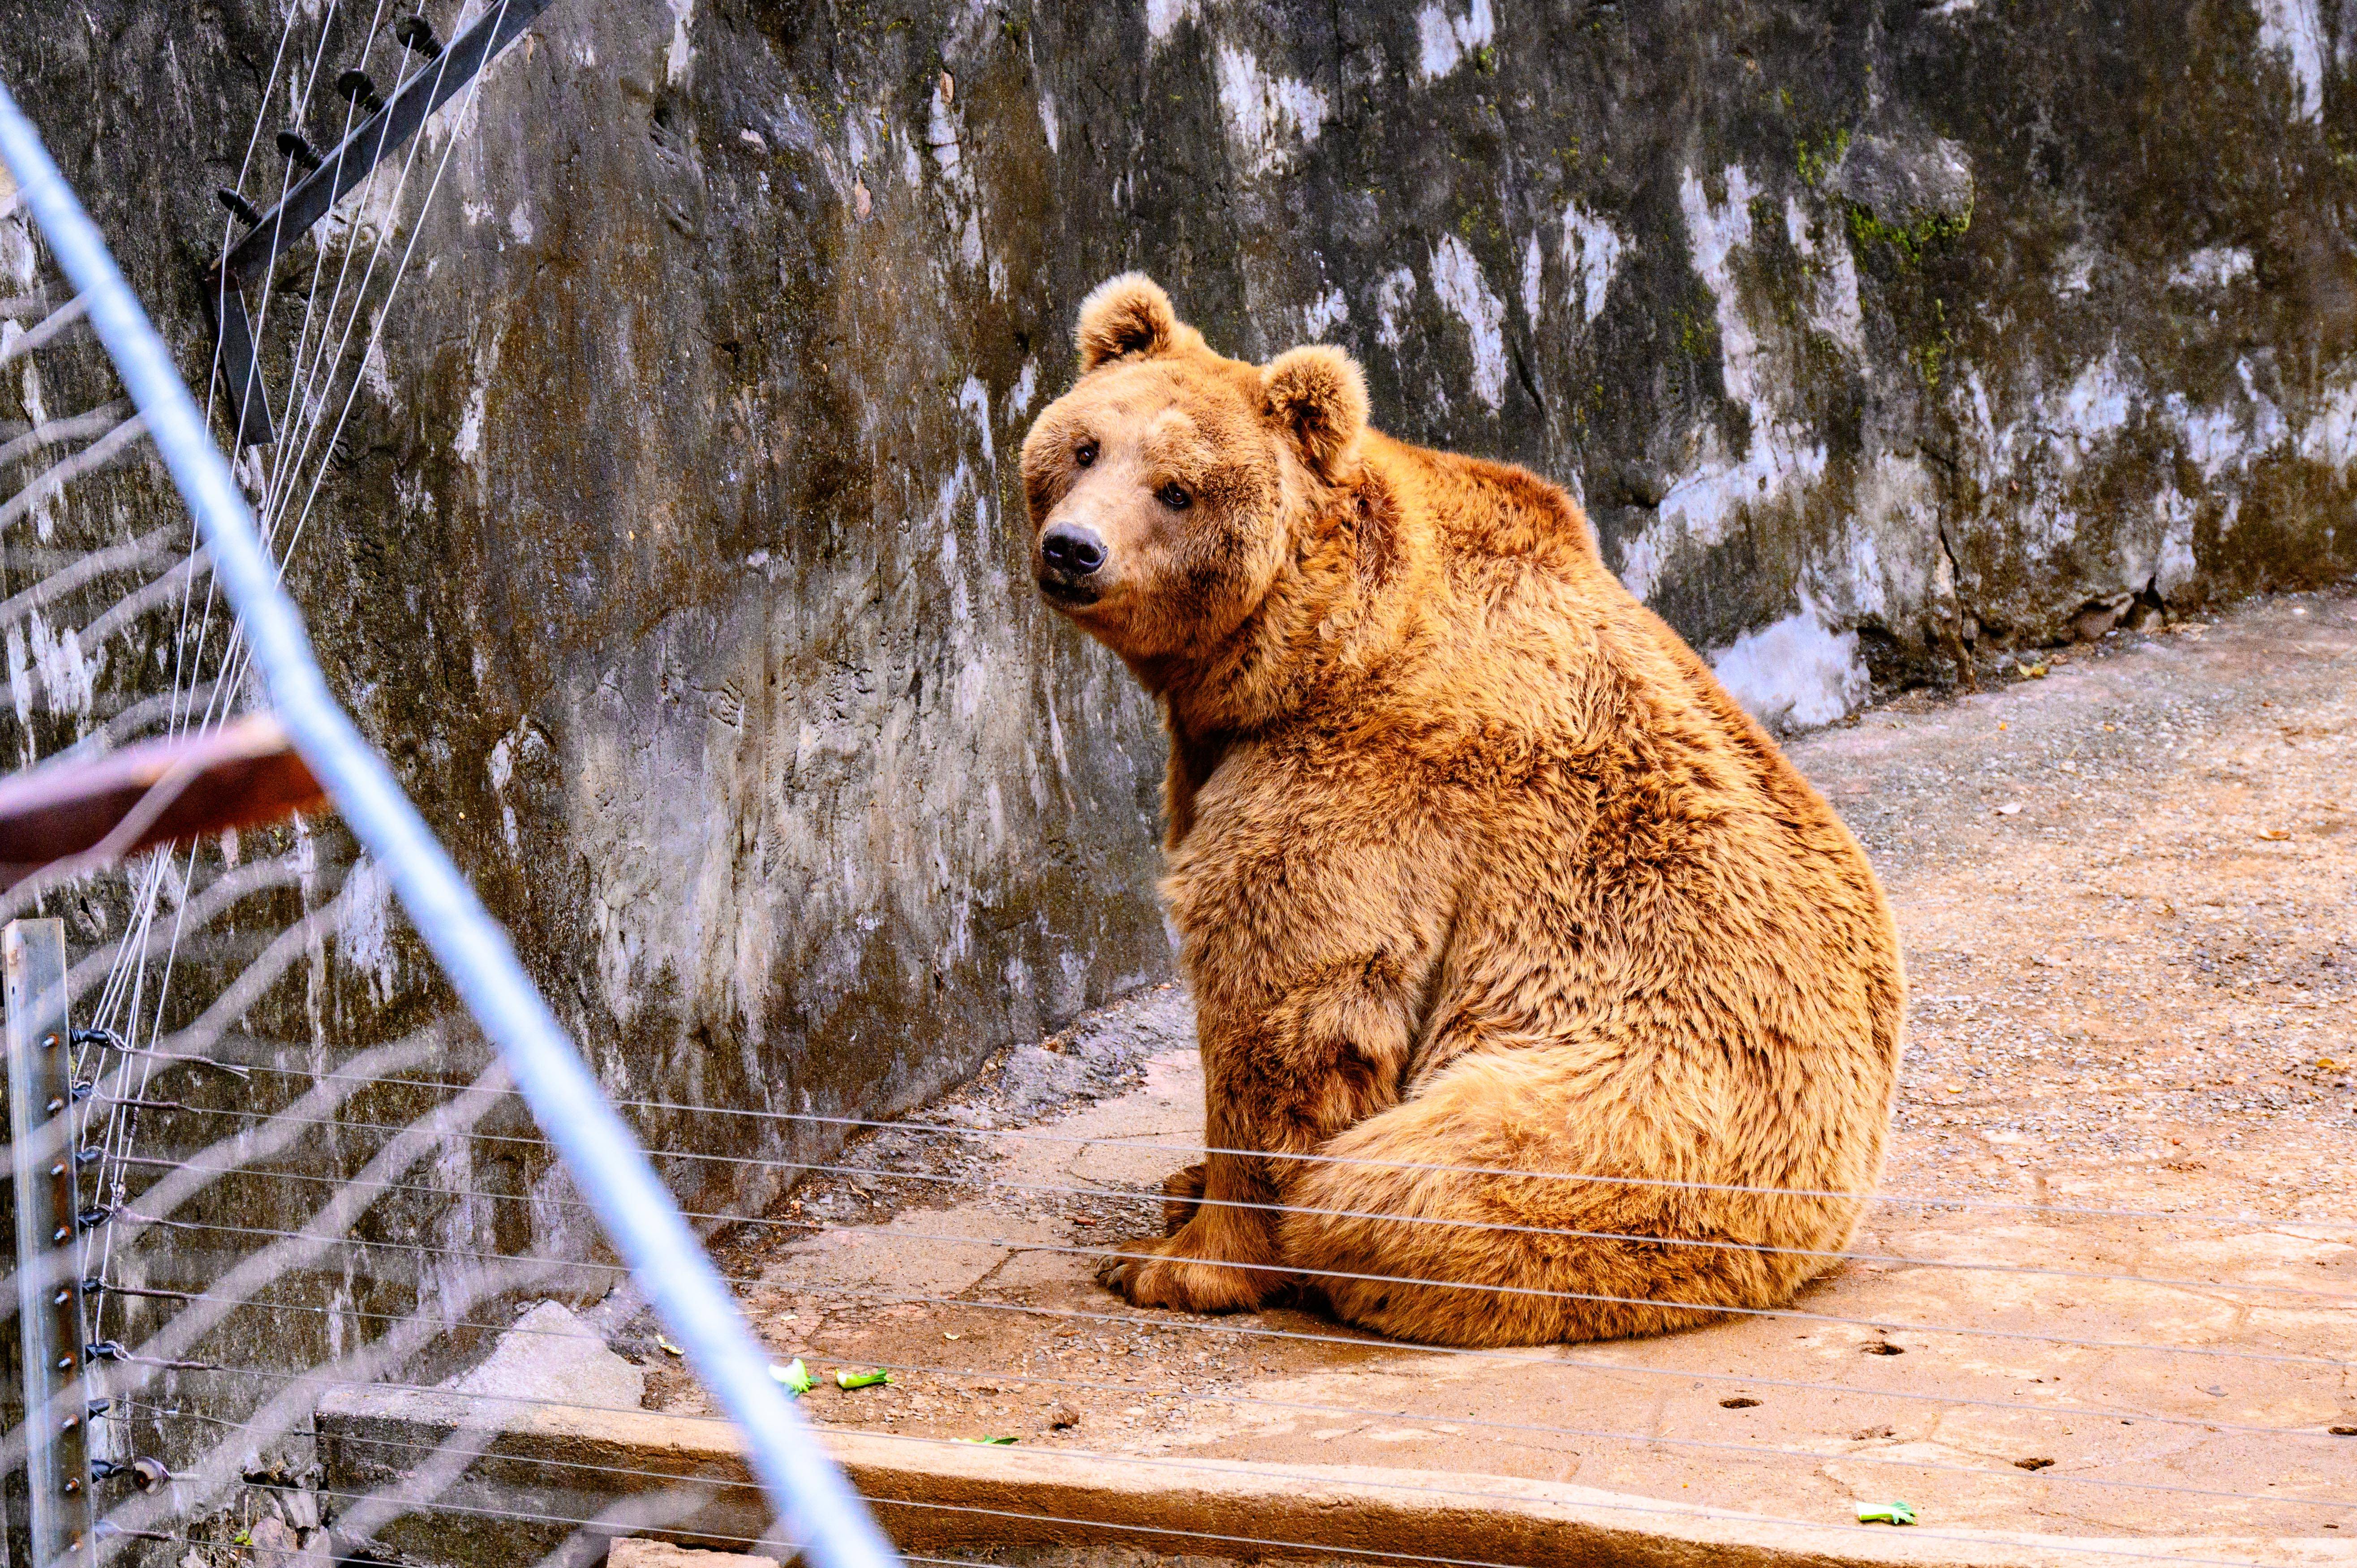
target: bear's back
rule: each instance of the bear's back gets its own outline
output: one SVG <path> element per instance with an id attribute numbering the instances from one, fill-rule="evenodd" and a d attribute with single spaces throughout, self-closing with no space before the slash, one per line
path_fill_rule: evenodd
<path id="1" fill-rule="evenodd" d="M 1422 661 L 1385 703 L 1398 729 L 1416 736 L 1424 768 L 1397 769 L 1426 800 L 1444 800 L 1465 876 L 1454 888 L 1460 930 L 1482 954 L 1456 975 L 1471 1016 L 1526 993 L 1607 998 L 1605 1011 L 1636 1006 L 1631 997 L 1713 989 L 1764 1018 L 1784 1004 L 1786 975 L 1811 973 L 1848 1021 L 1810 1034 L 1882 1063 L 1895 1048 L 1901 981 L 1887 907 L 1858 843 L 1764 730 L 1727 693 L 1705 661 L 1606 569 L 1577 505 L 1555 487 L 1518 467 L 1385 442 L 1373 458 L 1426 553 Z M 1469 1044 L 1427 1039 L 1417 1069 L 1427 1077 Z M 1563 1019 L 1524 1018 L 1531 1038 L 1562 1038 Z M 1590 933 L 1573 951 L 1555 940 L 1563 930 Z M 1589 1042 L 1609 1056 L 1617 1042 Z"/>
<path id="2" fill-rule="evenodd" d="M 1419 706 L 1453 708 L 1474 727 L 1519 729 L 1538 749 L 1678 757 L 1681 769 L 1706 792 L 1808 827 L 1810 837 L 1830 837 L 1854 854 L 1849 836 L 1760 725 L 1727 693 L 1705 661 L 1604 565 L 1585 513 L 1562 489 L 1518 466 L 1406 445 L 1370 431 L 1365 455 L 1427 553 L 1426 611 L 1439 621 L 1429 642 L 1433 660 L 1402 694 Z"/>

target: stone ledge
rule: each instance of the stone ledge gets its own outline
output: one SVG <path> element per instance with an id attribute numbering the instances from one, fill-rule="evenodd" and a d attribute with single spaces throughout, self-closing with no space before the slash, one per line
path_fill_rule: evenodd
<path id="1" fill-rule="evenodd" d="M 829 1431 L 825 1441 L 904 1552 L 930 1553 L 1114 1545 L 1172 1555 L 1316 1560 L 1328 1553 L 1590 1568 L 2092 1568 L 2150 1559 L 2223 1558 L 2291 1568 L 2357 1568 L 2357 1541 L 2262 1538 L 2083 1538 L 1930 1529 L 1856 1533 L 1700 1509 L 1672 1516 L 1650 1513 L 1657 1500 L 1522 1478 L 1345 1466 L 1259 1466 L 1158 1455 L 1135 1459 Z M 490 1434 L 482 1454 L 444 1497 L 456 1511 L 426 1511 L 397 1522 L 382 1538 L 417 1559 L 456 1564 L 510 1563 L 562 1541 L 568 1520 L 593 1518 L 624 1496 L 657 1502 L 669 1481 L 698 1483 L 697 1498 L 629 1531 L 741 1552 L 766 1525 L 733 1429 L 718 1420 L 564 1404 L 511 1405 L 450 1393 L 362 1389 L 339 1391 L 318 1409 L 317 1432 L 329 1492 L 352 1495 L 385 1484 L 459 1430 Z M 2103 1546 L 2136 1555 L 2107 1558 L 2088 1550 Z"/>
<path id="2" fill-rule="evenodd" d="M 772 1558 L 705 1551 L 642 1538 L 627 1538 L 614 1541 L 608 1561 L 608 1568 L 780 1568 Z"/>

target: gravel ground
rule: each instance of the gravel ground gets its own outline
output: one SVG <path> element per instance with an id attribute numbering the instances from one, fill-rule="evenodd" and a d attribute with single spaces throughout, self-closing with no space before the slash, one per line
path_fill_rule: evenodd
<path id="1" fill-rule="evenodd" d="M 996 1133 L 1021 1128 L 1129 1091 L 1142 1083 L 1148 1058 L 1193 1046 L 1192 1011 L 1178 987 L 1162 984 L 1084 1016 L 1054 1036 L 1000 1051 L 967 1083 L 905 1119 L 928 1130 L 895 1128 L 860 1134 L 834 1163 L 878 1175 L 823 1174 L 799 1184 L 781 1214 L 827 1224 L 873 1224 L 909 1208 L 944 1207 L 993 1179 L 1010 1147 Z M 1006 1192 L 994 1200 L 1007 1209 L 1135 1219 L 1137 1204 L 1112 1204 L 1081 1196 L 1049 1203 Z"/>
<path id="2" fill-rule="evenodd" d="M 2217 1179 L 2171 1183 L 2169 1203 L 2215 1202 L 2258 1213 L 2346 1216 L 2357 1060 L 2357 599 L 2344 595 L 2283 596 L 2233 614 L 2049 656 L 2045 677 L 1949 703 L 1910 698 L 1796 746 L 1796 757 L 1856 830 L 1889 887 L 1907 943 L 1913 995 L 1891 1189 L 2042 1190 L 2098 1162 L 2116 1182 L 2124 1162 Z"/>

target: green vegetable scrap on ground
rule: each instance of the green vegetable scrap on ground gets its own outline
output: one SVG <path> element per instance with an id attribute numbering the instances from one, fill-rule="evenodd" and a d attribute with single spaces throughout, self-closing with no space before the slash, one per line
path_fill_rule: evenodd
<path id="1" fill-rule="evenodd" d="M 1902 1500 L 1878 1507 L 1860 1507 L 1857 1513 L 1860 1523 L 1884 1522 L 1897 1526 L 1916 1524 L 1917 1519 L 1916 1512 L 1910 1504 Z"/>
<path id="2" fill-rule="evenodd" d="M 1018 1438 L 1011 1436 L 988 1436 L 977 1438 L 959 1437 L 951 1440 L 955 1443 L 981 1445 L 1010 1445 L 1018 1443 Z"/>
<path id="3" fill-rule="evenodd" d="M 837 1370 L 836 1379 L 838 1386 L 846 1391 L 877 1386 L 890 1385 L 891 1375 L 888 1370 L 877 1369 L 863 1373 L 856 1373 L 845 1370 Z"/>
<path id="4" fill-rule="evenodd" d="M 802 1359 L 797 1358 L 785 1367 L 772 1364 L 770 1369 L 771 1376 L 789 1391 L 798 1396 L 809 1392 L 815 1385 Z"/>

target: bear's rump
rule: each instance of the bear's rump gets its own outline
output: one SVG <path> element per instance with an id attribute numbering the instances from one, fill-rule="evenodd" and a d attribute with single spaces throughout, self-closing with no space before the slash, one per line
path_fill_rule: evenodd
<path id="1" fill-rule="evenodd" d="M 1620 1079 L 1562 1052 L 1507 1048 L 1468 1055 L 1427 1080 L 1415 1096 L 1333 1138 L 1291 1183 L 1282 1229 L 1284 1256 L 1345 1320 L 1396 1337 L 1453 1345 L 1537 1343 L 1658 1332 L 1703 1320 L 1725 1306 L 1773 1306 L 1829 1264 L 1853 1231 L 1862 1204 L 1813 1193 L 1864 1191 L 1872 1182 L 1881 1140 L 1872 1129 L 1744 1129 L 1740 1100 L 1712 1085 Z M 1787 1155 L 1783 1180 L 1729 1181 L 1749 1165 L 1743 1153 Z M 1748 1186 L 1797 1190 L 1792 1197 L 1736 1189 Z"/>

